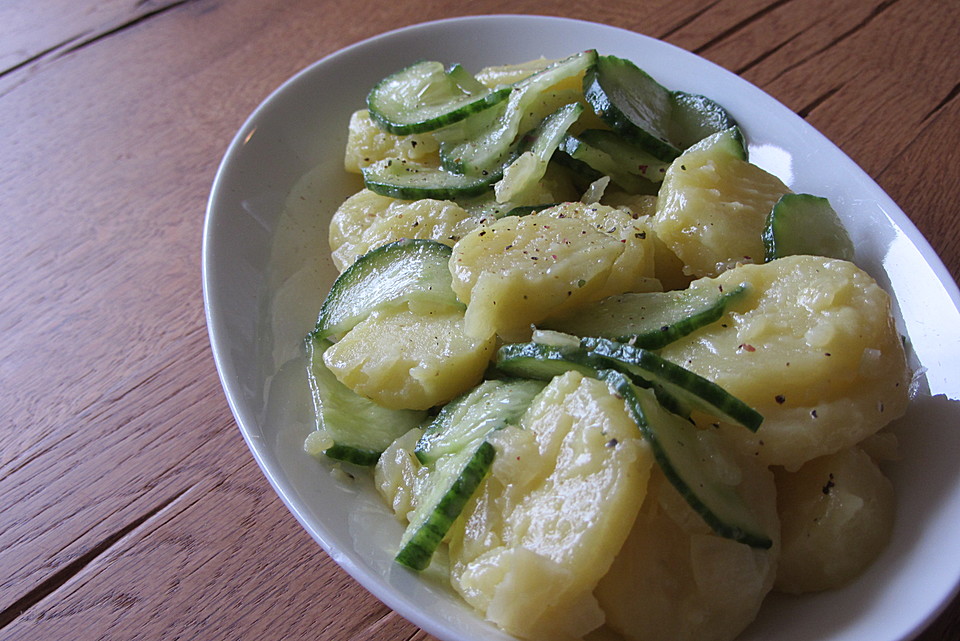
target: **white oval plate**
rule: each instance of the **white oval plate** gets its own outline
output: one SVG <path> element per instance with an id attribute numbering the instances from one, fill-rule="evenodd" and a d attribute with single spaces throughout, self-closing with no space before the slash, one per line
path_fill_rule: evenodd
<path id="1" fill-rule="evenodd" d="M 916 635 L 956 593 L 960 576 L 960 467 L 955 463 L 960 449 L 960 295 L 951 277 L 923 237 L 884 192 L 841 151 L 788 109 L 754 86 L 702 58 L 654 39 L 613 27 L 558 18 L 527 16 L 487 16 L 454 19 L 408 27 L 358 43 L 319 61 L 285 83 L 252 114 L 229 147 L 212 188 L 204 231 L 203 284 L 210 340 L 227 399 L 255 459 L 288 508 L 334 560 L 383 602 L 428 632 L 447 641 L 510 639 L 467 609 L 436 577 L 417 578 L 391 561 L 401 529 L 365 479 L 340 477 L 302 452 L 303 438 L 314 427 L 299 348 L 336 273 L 327 257 L 326 230 L 332 210 L 361 185 L 341 169 L 348 119 L 375 81 L 409 63 L 423 58 L 462 63 L 470 69 L 543 57 L 556 58 L 589 48 L 631 59 L 669 87 L 708 95 L 727 107 L 746 130 L 752 160 L 782 178 L 793 190 L 828 196 L 850 230 L 857 247 L 857 261 L 896 297 L 899 326 L 908 338 L 915 363 L 922 368 L 918 397 L 898 427 L 905 457 L 887 469 L 896 486 L 900 510 L 891 545 L 860 580 L 838 591 L 799 598 L 772 595 L 741 641 L 902 641 Z"/>

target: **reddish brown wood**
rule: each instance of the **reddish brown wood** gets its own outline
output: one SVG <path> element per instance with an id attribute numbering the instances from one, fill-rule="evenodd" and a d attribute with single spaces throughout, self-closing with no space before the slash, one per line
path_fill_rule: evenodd
<path id="1" fill-rule="evenodd" d="M 607 22 L 666 39 L 740 73 L 804 115 L 872 174 L 929 238 L 955 278 L 960 276 L 960 179 L 957 174 L 960 116 L 957 14 L 949 4 L 912 0 L 748 0 L 659 0 L 641 3 L 482 0 L 468 6 L 451 0 L 428 0 L 412 15 L 402 3 L 239 0 L 35 2 L 16 1 L 0 8 L 0 301 L 0 621 L 1 639 L 299 639 L 428 639 L 427 635 L 385 608 L 331 562 L 275 497 L 243 444 L 219 387 L 204 327 L 199 268 L 202 217 L 211 182 L 225 146 L 249 112 L 277 85 L 310 62 L 366 37 L 418 21 L 472 13 L 537 13 Z M 960 637 L 960 602 L 955 601 L 920 639 L 950 641 Z"/>

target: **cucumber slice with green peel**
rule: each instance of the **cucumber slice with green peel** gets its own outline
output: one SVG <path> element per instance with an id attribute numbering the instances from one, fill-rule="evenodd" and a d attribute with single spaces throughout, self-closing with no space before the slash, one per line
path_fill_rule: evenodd
<path id="1" fill-rule="evenodd" d="M 422 239 L 403 239 L 374 249 L 359 258 L 337 278 L 321 307 L 317 324 L 311 335 L 318 339 L 340 335 L 354 327 L 376 309 L 412 302 L 426 303 L 440 307 L 466 308 L 457 298 L 451 287 L 452 278 L 447 264 L 453 250 L 448 246 L 435 241 Z"/>
<path id="2" fill-rule="evenodd" d="M 658 187 L 656 183 L 628 170 L 627 166 L 606 151 L 588 143 L 579 137 L 566 135 L 558 148 L 561 154 L 555 156 L 560 163 L 578 173 L 586 180 L 595 180 L 602 176 L 609 176 L 612 182 L 628 192 L 636 194 L 657 194 Z M 584 166 L 589 169 L 584 170 Z"/>
<path id="3" fill-rule="evenodd" d="M 494 362 L 496 370 L 512 376 L 549 380 L 569 370 L 576 370 L 584 375 L 596 378 L 601 369 L 614 369 L 628 375 L 635 385 L 653 388 L 661 402 L 673 412 L 688 417 L 694 409 L 724 421 L 741 425 L 755 432 L 763 421 L 762 415 L 712 381 L 663 358 L 651 351 L 603 338 L 582 338 L 578 346 L 557 346 L 538 343 L 520 343 L 503 345 L 497 352 Z"/>
<path id="4" fill-rule="evenodd" d="M 648 350 L 602 338 L 582 338 L 581 345 L 591 357 L 597 359 L 606 366 L 631 375 L 635 383 L 638 378 L 648 382 L 661 398 L 661 402 L 670 407 L 671 411 L 689 417 L 692 410 L 698 410 L 723 421 L 740 425 L 754 432 L 762 425 L 763 415 L 713 382 Z"/>
<path id="5" fill-rule="evenodd" d="M 578 346 L 559 346 L 534 342 L 505 344 L 498 349 L 494 362 L 496 370 L 509 376 L 548 381 L 571 370 L 575 370 L 588 377 L 596 378 L 597 372 L 603 365 L 599 360 L 591 357 L 587 351 Z"/>
<path id="6" fill-rule="evenodd" d="M 735 487 L 724 482 L 709 463 L 714 454 L 698 437 L 699 429 L 687 420 L 666 410 L 650 390 L 640 389 L 623 373 L 613 370 L 604 370 L 599 375 L 610 387 L 612 391 L 624 399 L 626 406 L 653 450 L 654 456 L 665 475 L 687 502 L 718 535 L 758 548 L 767 549 L 772 546 L 772 540 L 760 523 L 753 511 L 737 492 Z"/>
<path id="7" fill-rule="evenodd" d="M 598 116 L 619 133 L 663 161 L 671 161 L 686 149 L 708 135 L 735 126 L 736 122 L 723 107 L 708 98 L 665 88 L 647 73 L 628 60 L 609 55 L 599 57 L 597 63 L 585 74 L 584 91 L 586 99 Z"/>
<path id="8" fill-rule="evenodd" d="M 521 134 L 520 125 L 525 113 L 538 96 L 560 82 L 583 73 L 594 64 L 597 58 L 596 51 L 588 50 L 561 60 L 511 86 L 512 90 L 499 116 L 492 125 L 476 137 L 459 141 L 449 140 L 441 142 L 441 162 L 444 168 L 456 173 L 477 176 L 503 166 L 505 162 L 515 151 L 517 141 Z"/>
<path id="9" fill-rule="evenodd" d="M 367 95 L 367 105 L 371 117 L 381 128 L 390 133 L 401 135 L 431 131 L 457 122 L 507 99 L 510 93 L 510 88 L 488 89 L 458 65 L 448 72 L 441 63 L 433 61 L 420 61 L 384 78 Z"/>
<path id="10" fill-rule="evenodd" d="M 393 410 L 381 407 L 370 400 L 357 394 L 342 384 L 324 364 L 322 354 L 331 343 L 314 335 L 309 335 L 306 340 L 307 376 L 316 418 L 317 429 L 306 438 L 305 449 L 314 456 L 324 455 L 330 458 L 360 465 L 375 465 L 380 455 L 395 439 L 420 424 L 426 417 L 426 412 L 409 410 Z"/>
<path id="11" fill-rule="evenodd" d="M 514 380 L 491 380 L 485 381 L 469 392 L 445 405 L 426 429 L 413 451 L 422 464 L 431 464 L 441 456 L 460 451 L 469 444 L 509 424 L 516 424 L 536 395 L 547 385 L 543 381 L 518 379 Z"/>
<path id="12" fill-rule="evenodd" d="M 669 162 L 661 160 L 630 142 L 619 134 L 611 130 L 597 129 L 589 129 L 580 133 L 578 137 L 582 142 L 609 154 L 623 170 L 642 177 L 654 183 L 662 182 Z"/>
<path id="13" fill-rule="evenodd" d="M 789 193 L 782 196 L 769 214 L 763 234 L 766 262 L 789 255 L 813 255 L 852 261 L 854 257 L 854 246 L 847 232 L 828 199 L 808 194 Z"/>
<path id="14" fill-rule="evenodd" d="M 423 496 L 418 498 L 416 507 L 401 539 L 399 553 L 394 557 L 398 563 L 416 571 L 422 571 L 428 567 L 434 554 L 452 525 L 489 471 L 495 457 L 495 449 L 488 441 L 480 439 L 459 452 L 442 457 L 436 461 L 429 473 L 429 481 L 423 485 L 430 490 Z"/>
<path id="15" fill-rule="evenodd" d="M 402 200 L 415 200 L 429 198 L 440 200 L 454 200 L 477 196 L 493 190 L 493 185 L 503 176 L 503 167 L 496 168 L 488 172 L 469 176 L 450 172 L 441 168 L 425 166 L 402 159 L 388 158 L 371 164 L 361 169 L 365 187 L 378 194 Z"/>
<path id="16" fill-rule="evenodd" d="M 741 130 L 738 125 L 718 132 L 710 134 L 687 149 L 686 151 L 692 152 L 700 150 L 711 149 L 717 152 L 724 152 L 736 158 L 746 161 L 748 158 L 746 142 Z"/>
<path id="17" fill-rule="evenodd" d="M 579 308 L 574 315 L 542 322 L 542 327 L 584 337 L 601 337 L 627 343 L 645 349 L 659 349 L 672 342 L 720 319 L 737 301 L 744 298 L 749 288 L 745 282 L 732 290 L 710 287 L 691 288 L 664 292 L 630 293 L 609 297 Z"/>

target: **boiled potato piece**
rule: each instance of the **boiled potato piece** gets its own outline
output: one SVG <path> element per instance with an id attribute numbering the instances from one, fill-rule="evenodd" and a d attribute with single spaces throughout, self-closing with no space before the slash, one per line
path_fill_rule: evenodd
<path id="1" fill-rule="evenodd" d="M 773 535 L 774 545 L 766 551 L 715 535 L 666 479 L 658 467 L 652 474 L 646 499 L 627 540 L 605 577 L 598 584 L 595 593 L 606 616 L 606 625 L 628 641 L 730 641 L 755 618 L 765 596 L 773 585 L 779 553 L 779 531 L 773 475 L 757 463 L 741 461 L 738 490 L 755 509 L 766 531 Z"/>
<path id="2" fill-rule="evenodd" d="M 466 305 L 466 331 L 471 337 L 486 338 L 498 334 L 506 340 L 524 340 L 530 336 L 530 326 L 551 315 L 574 309 L 578 305 L 611 295 L 649 286 L 649 278 L 653 276 L 653 251 L 641 222 L 625 211 L 599 205 L 588 206 L 577 203 L 567 203 L 536 214 L 521 217 L 509 216 L 469 233 L 455 245 L 450 262 L 454 291 Z"/>
<path id="3" fill-rule="evenodd" d="M 491 438 L 498 452 L 492 470 L 450 535 L 451 581 L 457 591 L 484 616 L 512 634 L 529 639 L 574 640 L 603 624 L 603 615 L 591 593 L 612 562 L 628 534 L 644 496 L 653 458 L 621 400 L 615 397 L 602 382 L 571 372 L 555 378 L 536 399 L 521 420 L 521 427 L 501 430 Z"/>
<path id="4" fill-rule="evenodd" d="M 403 135 L 390 134 L 380 129 L 370 117 L 368 110 L 360 110 L 352 114 L 348 127 L 348 139 L 345 153 L 344 164 L 346 171 L 353 173 L 360 173 L 362 168 L 386 158 L 398 158 L 432 166 L 439 165 L 439 144 L 430 133 Z"/>
<path id="5" fill-rule="evenodd" d="M 905 412 L 910 377 L 901 340 L 892 319 L 889 295 L 867 274 L 849 262 L 809 256 L 786 257 L 763 265 L 745 265 L 728 271 L 716 278 L 697 281 L 691 287 L 721 287 L 728 290 L 746 282 L 751 290 L 726 317 L 660 350 L 663 356 L 715 382 L 763 414 L 765 420 L 756 434 L 730 425 L 721 428 L 763 463 L 796 469 L 809 460 L 853 446 Z"/>
<path id="6" fill-rule="evenodd" d="M 426 409 L 448 401 L 479 383 L 494 350 L 493 339 L 479 340 L 466 336 L 463 330 L 464 318 L 461 310 L 412 311 L 408 308 L 376 310 L 345 334 L 343 338 L 325 351 L 324 362 L 337 379 L 358 394 L 390 409 Z"/>
<path id="7" fill-rule="evenodd" d="M 778 590 L 791 593 L 800 593 L 837 588 L 855 578 L 873 562 L 886 546 L 891 534 L 895 512 L 895 499 L 892 485 L 872 459 L 861 449 L 856 447 L 810 461 L 793 473 L 778 470 L 776 477 L 783 541 L 782 555 L 775 586 Z"/>
<path id="8" fill-rule="evenodd" d="M 670 164 L 660 189 L 654 223 L 656 233 L 684 264 L 685 274 L 696 277 L 715 276 L 738 263 L 758 263 L 764 260 L 763 232 L 768 214 L 781 196 L 790 191 L 778 178 L 718 146 L 694 146 Z"/>
<path id="9" fill-rule="evenodd" d="M 377 247 L 405 238 L 434 240 L 451 246 L 464 235 L 482 224 L 482 218 L 470 214 L 454 202 L 429 199 L 410 201 L 396 200 L 365 189 L 345 200 L 334 214 L 330 225 L 329 238 L 333 261 L 341 272 L 351 265 L 358 257 Z"/>

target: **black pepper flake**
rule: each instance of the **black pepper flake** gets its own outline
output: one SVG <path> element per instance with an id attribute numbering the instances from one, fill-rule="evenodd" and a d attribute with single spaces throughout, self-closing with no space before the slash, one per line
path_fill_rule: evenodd
<path id="1" fill-rule="evenodd" d="M 830 472 L 827 483 L 822 487 L 822 493 L 825 495 L 829 495 L 832 489 L 835 485 L 834 479 L 834 475 Z"/>
<path id="2" fill-rule="evenodd" d="M 812 409 L 814 410 L 811 410 L 810 414 L 813 419 L 817 419 L 818 418 L 818 414 L 816 409 Z"/>
<path id="3" fill-rule="evenodd" d="M 775 397 L 775 401 L 779 404 L 781 404 L 785 403 L 786 398 L 782 395 L 776 395 Z"/>
<path id="4" fill-rule="evenodd" d="M 618 440 L 614 438 L 614 439 L 609 440 L 606 444 L 607 447 L 611 447 L 612 448 L 617 446 L 618 444 Z"/>

